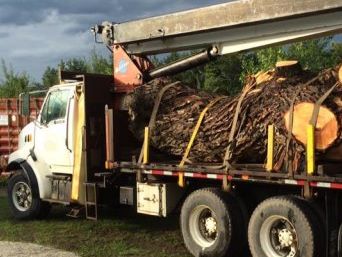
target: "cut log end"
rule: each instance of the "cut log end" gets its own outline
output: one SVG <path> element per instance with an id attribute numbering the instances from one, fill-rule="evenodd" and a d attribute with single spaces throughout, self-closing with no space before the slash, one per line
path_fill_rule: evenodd
<path id="1" fill-rule="evenodd" d="M 338 75 L 339 81 L 342 85 L 342 64 L 339 69 Z"/>
<path id="2" fill-rule="evenodd" d="M 339 125 L 336 117 L 334 113 L 327 108 L 321 106 L 319 112 L 315 132 L 315 145 L 316 149 L 320 150 L 324 150 L 330 147 L 335 141 L 338 137 Z M 293 126 L 292 133 L 295 138 L 300 142 L 306 145 L 307 139 L 307 132 L 306 128 L 310 121 L 314 108 L 314 104 L 305 102 L 294 106 L 293 119 Z M 284 117 L 287 130 L 289 130 L 290 111 L 288 111 Z"/>
<path id="3" fill-rule="evenodd" d="M 283 61 L 278 61 L 276 64 L 276 66 L 277 68 L 282 67 L 287 67 L 297 65 L 300 63 L 296 60 L 285 60 Z"/>
<path id="4" fill-rule="evenodd" d="M 283 61 L 278 61 L 276 64 L 276 74 L 279 76 L 288 77 L 299 74 L 302 72 L 302 68 L 300 64 L 297 60 L 285 60 Z"/>

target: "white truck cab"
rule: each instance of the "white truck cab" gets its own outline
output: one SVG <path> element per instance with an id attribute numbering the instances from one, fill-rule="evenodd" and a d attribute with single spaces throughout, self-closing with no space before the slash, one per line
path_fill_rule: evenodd
<path id="1" fill-rule="evenodd" d="M 105 162 L 98 157 L 102 149 L 92 149 L 92 136 L 98 140 L 105 137 L 100 133 L 98 137 L 96 133 L 104 129 L 97 126 L 103 122 L 96 122 L 104 119 L 104 106 L 110 102 L 99 101 L 95 99 L 97 95 L 94 91 L 98 90 L 102 94 L 109 94 L 112 77 L 102 76 L 102 87 L 94 84 L 101 83 L 101 79 L 92 80 L 93 75 L 75 75 L 74 82 L 64 83 L 51 87 L 48 91 L 37 119 L 28 124 L 20 133 L 19 138 L 18 150 L 9 155 L 8 168 L 12 173 L 8 187 L 8 193 L 12 212 L 19 218 L 40 216 L 42 212 L 46 213 L 46 207 L 50 201 L 67 204 L 72 203 L 84 203 L 83 183 L 87 181 L 87 165 L 102 166 L 97 163 Z M 90 142 L 89 152 L 91 156 L 87 156 L 86 141 Z M 103 148 L 105 144 L 99 144 L 93 148 Z M 87 125 L 89 126 L 89 133 L 85 134 Z M 101 92 L 100 88 L 106 88 L 105 92 Z M 87 108 L 86 106 L 85 95 L 87 95 Z M 109 97 L 103 97 L 105 101 Z"/>
<path id="2" fill-rule="evenodd" d="M 48 91 L 38 118 L 27 125 L 20 133 L 19 138 L 18 150 L 9 155 L 9 163 L 19 159 L 27 161 L 31 166 L 31 168 L 47 175 L 56 172 L 65 174 L 72 174 L 73 160 L 73 130 L 75 110 L 74 111 L 76 88 L 79 83 L 71 83 L 54 86 Z M 42 198 L 46 197 L 50 190 L 44 190 L 44 184 L 41 184 L 40 190 L 40 194 Z"/>

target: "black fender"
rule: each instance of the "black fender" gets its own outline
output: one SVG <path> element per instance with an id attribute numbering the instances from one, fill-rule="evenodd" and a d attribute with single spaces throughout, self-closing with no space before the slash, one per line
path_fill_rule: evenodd
<path id="1" fill-rule="evenodd" d="M 11 174 L 9 177 L 9 179 L 16 173 L 15 170 L 21 169 L 26 177 L 27 177 L 29 184 L 30 184 L 33 196 L 34 197 L 40 198 L 38 182 L 34 172 L 32 168 L 25 159 L 16 159 L 9 164 L 7 168 L 11 173 Z"/>

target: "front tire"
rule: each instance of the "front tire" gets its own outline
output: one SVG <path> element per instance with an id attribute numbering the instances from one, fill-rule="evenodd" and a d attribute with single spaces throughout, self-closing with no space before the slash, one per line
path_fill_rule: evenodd
<path id="1" fill-rule="evenodd" d="M 9 206 L 13 216 L 17 219 L 29 219 L 42 218 L 47 216 L 50 210 L 50 204 L 46 202 L 41 201 L 38 188 L 33 188 L 30 182 L 26 176 L 22 171 L 18 171 L 9 179 L 7 189 Z"/>
<path id="2" fill-rule="evenodd" d="M 251 252 L 253 257 L 258 257 L 262 256 L 269 257 L 295 257 L 299 256 L 304 257 L 314 257 L 321 256 L 320 253 L 322 244 L 319 232 L 319 224 L 316 224 L 315 214 L 303 200 L 292 197 L 272 197 L 262 202 L 255 210 L 251 217 L 248 230 L 248 239 Z"/>
<path id="3" fill-rule="evenodd" d="M 239 256 L 244 241 L 245 229 L 243 216 L 236 198 L 230 194 L 226 194 L 217 189 L 208 188 L 195 191 L 189 195 L 182 206 L 180 223 L 184 241 L 186 246 L 193 256 L 199 256 L 214 257 L 233 256 Z"/>

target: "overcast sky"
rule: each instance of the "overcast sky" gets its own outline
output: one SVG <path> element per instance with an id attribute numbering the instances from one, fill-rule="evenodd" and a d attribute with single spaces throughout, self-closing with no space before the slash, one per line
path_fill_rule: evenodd
<path id="1" fill-rule="evenodd" d="M 102 53 L 108 54 L 108 50 L 103 45 L 95 44 L 93 36 L 90 32 L 89 28 L 95 24 L 99 24 L 106 20 L 110 21 L 119 22 L 183 10 L 224 2 L 228 2 L 230 0 L 101 0 L 97 1 L 83 0 L 0 0 L 0 59 L 4 59 L 7 65 L 11 65 L 16 72 L 21 72 L 26 71 L 36 81 L 40 81 L 42 74 L 47 66 L 56 67 L 60 60 L 72 57 L 88 56 L 93 48 Z M 0 82 L 2 75 L 0 71 Z"/>
<path id="2" fill-rule="evenodd" d="M 47 65 L 56 66 L 62 58 L 81 56 L 87 56 L 94 47 L 98 50 L 105 53 L 105 46 L 95 44 L 92 35 L 89 30 L 90 27 L 105 20 L 120 22 L 137 18 L 151 16 L 218 3 L 227 2 L 227 0 L 173 0 L 169 1 L 163 0 L 102 0 L 98 1 L 82 0 L 0 0 L 0 59 L 4 59 L 8 65 L 9 64 L 18 72 L 27 71 L 36 81 L 40 81 L 43 72 Z M 0 72 L 0 81 L 2 75 Z"/>

